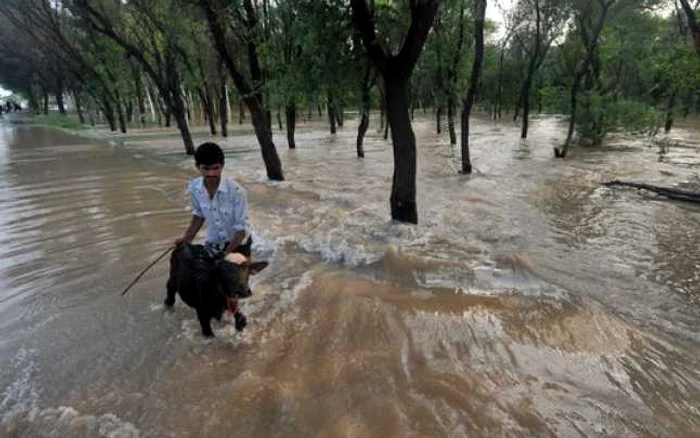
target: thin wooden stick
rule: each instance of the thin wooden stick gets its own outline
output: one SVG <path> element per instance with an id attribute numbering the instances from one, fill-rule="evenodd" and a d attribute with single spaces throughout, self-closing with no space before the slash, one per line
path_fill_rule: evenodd
<path id="1" fill-rule="evenodd" d="M 174 249 L 174 246 L 169 246 L 163 253 L 159 255 L 159 257 L 152 262 L 133 280 L 125 289 L 121 294 L 123 297 L 127 293 L 130 288 L 134 286 L 137 282 L 144 274 L 167 254 Z"/>

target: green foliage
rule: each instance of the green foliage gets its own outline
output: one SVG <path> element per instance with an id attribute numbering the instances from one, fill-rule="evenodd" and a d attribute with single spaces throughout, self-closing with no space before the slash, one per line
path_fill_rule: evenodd
<path id="1" fill-rule="evenodd" d="M 30 118 L 30 123 L 32 124 L 75 130 L 86 129 L 90 126 L 83 124 L 71 117 L 53 113 L 46 115 L 35 115 Z"/>
<path id="2" fill-rule="evenodd" d="M 599 145 L 610 132 L 622 132 L 640 135 L 644 134 L 651 136 L 656 135 L 661 125 L 662 115 L 658 109 L 639 102 L 628 100 L 615 100 L 609 96 L 602 95 L 594 91 L 583 93 L 580 98 L 582 108 L 577 117 L 577 133 L 580 143 L 586 145 Z"/>
<path id="3" fill-rule="evenodd" d="M 695 111 L 700 94 L 700 63 L 682 20 L 657 8 L 661 0 L 616 0 L 609 10 L 597 45 L 579 88 L 576 133 L 584 143 L 600 143 L 609 132 L 620 131 L 653 134 L 672 101 L 679 107 Z M 227 27 L 227 47 L 250 83 L 249 42 L 255 45 L 264 79 L 253 85 L 264 92 L 264 104 L 274 111 L 294 100 L 300 111 L 325 104 L 330 92 L 335 103 L 349 109 L 360 103 L 361 85 L 369 64 L 352 22 L 348 0 L 228 0 L 216 2 Z M 45 96 L 60 92 L 80 95 L 84 107 L 104 109 L 104 102 L 133 106 L 138 94 L 148 89 L 156 107 L 164 107 L 165 97 L 146 67 L 120 44 L 93 29 L 80 7 L 81 0 L 65 0 L 55 9 L 42 8 L 45 0 L 5 0 L 0 6 L 0 83 L 26 97 L 36 109 Z M 597 0 L 517 0 L 506 14 L 505 31 L 496 39 L 494 23 L 487 23 L 485 55 L 477 103 L 484 108 L 495 108 L 497 104 L 512 113 L 519 100 L 520 88 L 536 49 L 537 14 L 535 6 L 540 6 L 540 58 L 534 72 L 530 103 L 550 113 L 569 114 L 573 79 L 587 55 L 581 25 L 589 36 L 603 3 Z M 218 57 L 200 1 L 180 0 L 125 1 L 90 0 L 89 5 L 98 10 L 119 36 L 137 48 L 164 83 L 173 80 L 184 96 L 193 97 L 189 110 L 201 108 L 204 98 L 216 101 L 225 83 L 233 90 L 231 78 Z M 450 97 L 459 105 L 467 87 L 473 48 L 474 0 L 442 0 L 439 13 L 411 79 L 411 102 L 425 106 L 444 107 Z M 405 0 L 367 0 L 375 15 L 377 40 L 387 55 L 396 55 L 409 28 L 411 3 Z M 253 8 L 257 24 L 249 29 L 245 4 Z M 379 102 L 380 89 L 372 90 L 372 102 Z M 24 26 L 21 18 L 34 20 L 34 26 Z M 136 76 L 141 82 L 140 89 L 135 83 Z M 18 23 L 8 17 L 21 17 Z"/>

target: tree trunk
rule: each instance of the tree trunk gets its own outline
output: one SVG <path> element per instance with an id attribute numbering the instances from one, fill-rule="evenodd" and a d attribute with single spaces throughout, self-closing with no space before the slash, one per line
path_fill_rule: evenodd
<path id="1" fill-rule="evenodd" d="M 538 39 L 535 48 L 535 50 L 531 57 L 526 77 L 521 86 L 520 99 L 520 107 L 522 107 L 523 113 L 523 118 L 521 132 L 521 139 L 527 138 L 527 136 L 529 125 L 530 99 L 530 92 L 533 78 L 538 65 L 539 43 L 539 33 L 537 37 Z M 539 18 L 539 11 L 538 16 Z M 538 25 L 539 27 L 539 20 Z"/>
<path id="2" fill-rule="evenodd" d="M 173 115 L 171 110 L 166 107 L 168 106 L 166 106 L 163 111 L 165 120 L 165 127 L 167 128 L 171 127 L 172 115 Z"/>
<path id="3" fill-rule="evenodd" d="M 498 83 L 497 90 L 497 94 L 496 107 L 494 113 L 494 118 L 502 119 L 502 102 L 503 80 L 503 71 L 505 48 L 505 41 L 500 51 L 499 60 Z"/>
<path id="4" fill-rule="evenodd" d="M 342 105 L 342 104 L 337 106 L 336 110 L 334 111 L 336 118 L 338 127 L 342 128 L 344 123 L 344 109 Z"/>
<path id="5" fill-rule="evenodd" d="M 687 21 L 693 37 L 694 45 L 696 53 L 700 56 L 700 22 L 698 22 L 695 15 L 695 11 L 693 7 L 688 0 L 680 0 L 680 4 L 686 15 Z"/>
<path id="6" fill-rule="evenodd" d="M 286 120 L 288 145 L 289 149 L 295 149 L 295 136 L 296 114 L 296 104 L 292 101 L 287 104 L 285 108 Z"/>
<path id="7" fill-rule="evenodd" d="M 227 93 L 227 88 L 225 83 L 225 79 L 222 78 L 222 83 L 220 87 L 219 102 L 219 114 L 221 127 L 221 131 L 222 137 L 227 137 L 228 135 L 229 110 Z"/>
<path id="8" fill-rule="evenodd" d="M 193 141 L 189 127 L 185 105 L 178 87 L 173 87 L 170 89 L 172 108 L 172 112 L 184 143 L 185 149 L 187 155 L 194 155 L 195 150 Z"/>
<path id="9" fill-rule="evenodd" d="M 136 94 L 138 112 L 139 122 L 142 127 L 146 125 L 146 115 L 145 100 L 143 94 L 143 89 L 140 72 L 137 66 L 134 65 L 132 68 L 132 72 L 134 80 L 134 86 Z"/>
<path id="10" fill-rule="evenodd" d="M 331 134 L 336 134 L 337 130 L 336 126 L 337 120 L 335 113 L 335 109 L 332 95 L 329 91 L 327 94 L 327 105 L 328 117 L 330 124 L 330 130 Z"/>
<path id="11" fill-rule="evenodd" d="M 450 144 L 453 145 L 457 144 L 455 125 L 454 119 L 455 107 L 454 97 L 451 94 L 448 98 L 448 103 L 447 107 L 448 115 L 448 127 L 450 140 Z"/>
<path id="12" fill-rule="evenodd" d="M 43 107 L 43 113 L 46 115 L 48 115 L 49 109 L 49 97 L 47 92 L 45 90 L 44 94 Z"/>
<path id="13" fill-rule="evenodd" d="M 383 139 L 386 140 L 388 139 L 390 127 L 390 120 L 388 114 L 388 104 L 387 106 L 387 113 L 386 122 L 384 126 L 384 128 Z"/>
<path id="14" fill-rule="evenodd" d="M 442 128 L 441 124 L 442 114 L 443 109 L 442 106 L 438 106 L 436 112 L 436 128 L 437 134 L 441 134 L 442 132 Z"/>
<path id="15" fill-rule="evenodd" d="M 700 203 L 700 193 L 684 190 L 666 187 L 656 186 L 647 184 L 614 180 L 603 183 L 602 184 L 608 187 L 628 187 L 650 191 L 666 197 L 673 200 Z"/>
<path id="16" fill-rule="evenodd" d="M 246 103 L 250 112 L 252 121 L 257 138 L 260 145 L 264 163 L 267 171 L 267 175 L 270 180 L 280 181 L 284 180 L 281 164 L 273 141 L 268 118 L 268 113 L 260 104 L 257 98 L 251 96 L 246 99 Z"/>
<path id="17" fill-rule="evenodd" d="M 243 124 L 245 119 L 245 112 L 244 103 L 242 99 L 240 102 L 239 100 L 239 124 Z"/>
<path id="18" fill-rule="evenodd" d="M 30 110 L 34 113 L 39 113 L 40 104 L 39 103 L 39 99 L 37 96 L 36 92 L 33 87 L 29 86 L 26 91 L 28 99 L 29 102 L 28 102 Z"/>
<path id="19" fill-rule="evenodd" d="M 211 1 L 201 0 L 201 6 L 203 7 L 216 48 L 238 91 L 248 107 L 267 173 L 268 179 L 280 181 L 284 180 L 281 163 L 272 138 L 271 122 L 268 109 L 265 107 L 262 93 L 260 89 L 262 85 L 262 74 L 259 67 L 255 42 L 251 39 L 248 44 L 248 62 L 252 80 L 252 84 L 238 68 L 234 59 L 234 55 L 230 52 L 227 43 L 226 26 L 220 19 L 218 6 Z M 248 25 L 250 31 L 256 23 L 251 1 L 243 1 Z"/>
<path id="20" fill-rule="evenodd" d="M 677 93 L 674 90 L 669 98 L 666 114 L 665 129 L 665 133 L 669 133 L 672 128 L 674 116 L 674 110 Z"/>
<path id="21" fill-rule="evenodd" d="M 356 145 L 357 156 L 360 158 L 364 158 L 363 139 L 369 127 L 370 121 L 370 80 L 371 70 L 367 69 L 363 83 L 362 92 L 361 120 L 358 126 L 358 131 Z"/>
<path id="22" fill-rule="evenodd" d="M 352 18 L 355 28 L 361 36 L 365 50 L 382 74 L 386 97 L 386 104 L 388 112 L 388 123 L 391 127 L 394 167 L 390 200 L 392 219 L 412 223 L 418 223 L 416 200 L 416 142 L 410 121 L 408 88 L 411 76 L 435 19 L 441 2 L 436 0 L 410 1 L 409 5 L 411 13 L 411 24 L 398 55 L 388 55 L 378 43 L 375 28 L 374 17 L 365 0 L 351 0 Z"/>
<path id="23" fill-rule="evenodd" d="M 208 88 L 203 89 L 198 87 L 198 93 L 204 110 L 204 114 L 209 126 L 210 133 L 213 137 L 217 134 L 216 127 L 216 122 L 215 118 L 214 109 L 213 99 L 210 92 Z"/>
<path id="24" fill-rule="evenodd" d="M 119 94 L 115 91 L 115 103 L 120 130 L 122 133 L 126 133 L 127 129 L 125 115 L 123 105 L 119 96 Z"/>
<path id="25" fill-rule="evenodd" d="M 59 89 L 56 93 L 56 100 L 60 115 L 66 115 L 66 111 L 64 101 L 63 94 L 63 90 L 59 88 Z"/>
<path id="26" fill-rule="evenodd" d="M 385 75 L 386 92 L 388 116 L 388 125 L 391 125 L 391 131 L 394 160 L 394 170 L 392 182 L 392 188 L 390 200 L 392 219 L 404 222 L 418 223 L 416 200 L 416 143 L 410 120 L 409 109 L 408 88 L 407 83 L 398 78 Z"/>
<path id="27" fill-rule="evenodd" d="M 485 12 L 487 5 L 487 0 L 477 0 L 475 20 L 475 47 L 474 60 L 470 80 L 470 84 L 464 104 L 461 123 L 461 131 L 462 173 L 469 174 L 473 171 L 470 159 L 469 142 L 469 121 L 472 107 L 475 101 L 477 88 L 479 85 L 483 60 L 484 48 L 484 22 Z"/>
<path id="28" fill-rule="evenodd" d="M 103 113 L 109 125 L 111 132 L 116 132 L 117 130 L 114 114 L 113 108 L 108 98 L 104 97 L 102 104 Z"/>
<path id="29" fill-rule="evenodd" d="M 128 123 L 133 123 L 133 112 L 134 106 L 132 101 L 131 100 L 127 100 L 125 107 L 126 115 L 126 119 Z"/>
<path id="30" fill-rule="evenodd" d="M 82 109 L 82 103 L 81 101 L 79 92 L 74 92 L 73 94 L 76 107 L 76 110 L 81 124 L 85 124 L 85 120 Z"/>
<path id="31" fill-rule="evenodd" d="M 521 131 L 521 139 L 525 139 L 527 136 L 529 125 L 530 96 L 530 91 L 532 79 L 532 75 L 528 75 L 522 85 L 521 92 L 520 100 L 523 111 L 523 115 Z"/>
<path id="32" fill-rule="evenodd" d="M 385 115 L 386 117 L 386 101 L 385 94 L 383 86 L 379 87 L 380 95 L 380 121 L 379 132 L 383 131 L 385 127 L 386 120 Z"/>
<path id="33" fill-rule="evenodd" d="M 277 116 L 277 120 L 279 129 L 281 132 L 284 128 L 281 116 L 281 108 L 278 107 Z"/>
<path id="34" fill-rule="evenodd" d="M 159 126 L 162 126 L 161 116 L 154 103 L 151 94 L 150 87 L 146 86 L 144 89 L 145 92 L 146 102 L 148 102 L 149 109 L 151 116 L 151 122 L 153 123 L 157 122 Z"/>
<path id="35" fill-rule="evenodd" d="M 558 158 L 565 158 L 569 147 L 570 147 L 573 137 L 576 119 L 578 90 L 580 86 L 580 82 L 583 76 L 582 72 L 575 76 L 570 93 L 570 117 L 567 135 L 565 142 L 562 148 L 554 148 L 554 155 Z"/>

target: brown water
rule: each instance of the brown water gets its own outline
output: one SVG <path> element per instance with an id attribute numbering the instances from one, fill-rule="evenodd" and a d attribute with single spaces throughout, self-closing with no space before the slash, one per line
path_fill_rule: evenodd
<path id="1" fill-rule="evenodd" d="M 700 143 L 697 129 L 676 129 L 665 153 L 641 139 L 613 138 L 605 150 L 576 150 L 568 160 L 552 159 L 552 146 L 563 140 L 564 126 L 552 118 L 534 122 L 530 140 L 519 142 L 517 126 L 480 121 L 474 128 L 474 176 L 457 175 L 459 152 L 433 133 L 430 120 L 416 122 L 419 151 L 418 199 L 420 226 L 389 222 L 388 197 L 392 166 L 390 145 L 371 131 L 362 162 L 354 157 L 354 122 L 332 138 L 319 123 L 300 126 L 296 151 L 285 150 L 280 133 L 276 137 L 288 182 L 268 184 L 251 130 L 244 126 L 226 141 L 227 173 L 248 188 L 257 257 L 272 262 L 254 281 L 254 296 L 244 304 L 251 324 L 242 335 L 226 324 L 215 325 L 216 340 L 202 339 L 194 312 L 179 302 L 172 313 L 162 309 L 167 263 L 160 263 L 123 299 L 119 291 L 182 231 L 188 222 L 184 187 L 194 170 L 175 135 L 153 130 L 130 135 L 128 142 L 89 140 L 42 128 L 0 124 L 0 436 L 112 436 L 116 437 L 325 436 L 700 436 L 700 210 L 697 206 L 655 199 L 637 191 L 604 189 L 598 183 L 616 178 L 699 189 Z"/>

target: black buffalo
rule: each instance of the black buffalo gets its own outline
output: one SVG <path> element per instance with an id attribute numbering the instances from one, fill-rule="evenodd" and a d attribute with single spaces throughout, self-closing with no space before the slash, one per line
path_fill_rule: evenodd
<path id="1" fill-rule="evenodd" d="M 269 264 L 264 261 L 252 263 L 243 258 L 243 262 L 234 263 L 223 257 L 213 257 L 209 255 L 202 245 L 181 244 L 173 251 L 170 261 L 170 273 L 166 288 L 167 295 L 164 304 L 168 307 L 172 307 L 175 302 L 175 294 L 179 293 L 182 300 L 189 306 L 195 309 L 202 329 L 202 334 L 206 337 L 214 337 L 210 322 L 212 318 L 220 319 L 229 305 L 229 300 L 250 296 L 250 291 L 248 285 L 249 276 L 261 271 Z M 242 330 L 246 323 L 245 316 L 236 314 L 236 330 Z"/>

